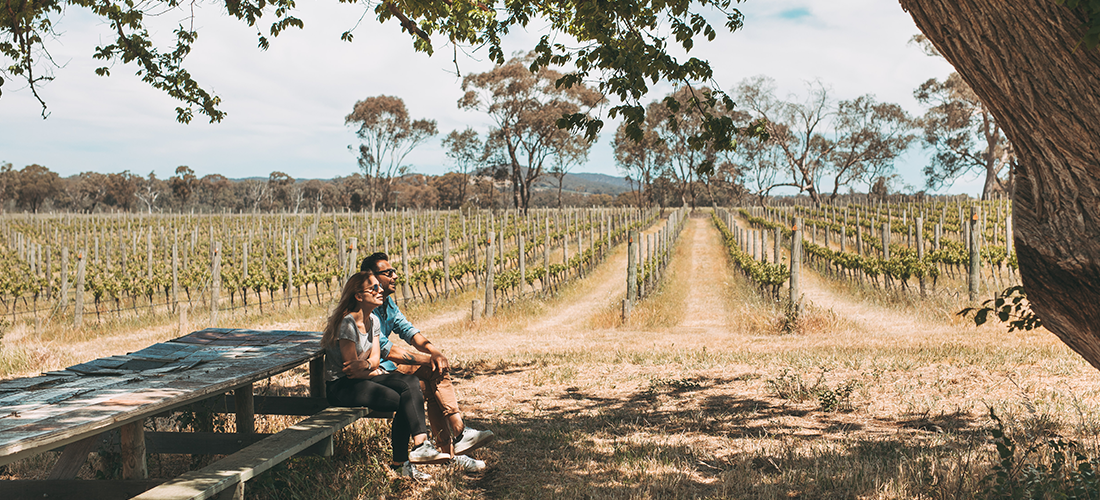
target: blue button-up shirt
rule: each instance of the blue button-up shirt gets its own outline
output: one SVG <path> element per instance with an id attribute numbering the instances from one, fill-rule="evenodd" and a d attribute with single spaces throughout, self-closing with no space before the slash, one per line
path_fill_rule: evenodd
<path id="1" fill-rule="evenodd" d="M 395 333 L 407 343 L 412 345 L 412 338 L 420 331 L 412 325 L 398 308 L 392 297 L 386 296 L 381 305 L 374 310 L 374 314 L 380 319 L 381 326 L 380 345 L 380 353 L 383 360 L 380 365 L 384 369 L 391 371 L 396 370 L 396 364 L 391 361 L 384 359 L 389 355 L 391 348 L 389 337 L 390 333 Z"/>

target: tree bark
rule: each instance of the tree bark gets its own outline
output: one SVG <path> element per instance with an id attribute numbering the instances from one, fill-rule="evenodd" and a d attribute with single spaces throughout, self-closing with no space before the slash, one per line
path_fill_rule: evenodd
<path id="1" fill-rule="evenodd" d="M 1100 95 L 1096 90 L 1096 78 L 1100 73 L 1100 50 L 1081 47 L 1074 49 L 1084 33 L 1082 14 L 1057 5 L 1054 0 L 1014 0 L 998 2 L 971 0 L 899 0 L 915 22 L 989 108 L 1014 146 L 1020 160 L 1014 188 L 1015 242 L 1022 280 L 1032 307 L 1047 328 L 1095 367 L 1100 368 Z"/>

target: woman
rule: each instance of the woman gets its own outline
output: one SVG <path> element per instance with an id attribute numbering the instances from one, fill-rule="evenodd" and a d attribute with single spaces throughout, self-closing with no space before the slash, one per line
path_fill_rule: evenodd
<path id="1" fill-rule="evenodd" d="M 379 348 L 380 322 L 371 312 L 381 304 L 383 298 L 381 288 L 372 273 L 360 272 L 350 277 L 343 289 L 340 300 L 328 319 L 321 343 L 325 351 L 325 376 L 328 402 L 333 406 L 367 407 L 375 410 L 395 413 L 391 428 L 393 460 L 391 467 L 400 475 L 417 479 L 430 479 L 429 475 L 419 472 L 413 464 L 442 462 L 451 459 L 449 454 L 441 453 L 428 441 L 424 412 L 424 399 L 416 376 L 394 372 L 390 373 L 378 366 L 382 355 Z M 408 446 L 410 435 L 413 441 L 413 449 L 409 453 Z"/>

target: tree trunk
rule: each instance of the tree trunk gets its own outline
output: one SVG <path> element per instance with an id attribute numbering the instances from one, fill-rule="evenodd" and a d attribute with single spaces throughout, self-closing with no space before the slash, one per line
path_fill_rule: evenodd
<path id="1" fill-rule="evenodd" d="M 968 0 L 900 0 L 901 5 L 912 15 L 917 25 L 951 63 L 991 111 L 1015 147 L 1019 160 L 1014 192 L 1015 245 L 1022 279 L 1033 309 L 1048 328 L 1095 367 L 1100 368 L 1100 145 L 1100 97 L 1096 92 L 1095 79 L 1100 73 L 1100 50 L 1075 47 L 1083 34 L 1083 16 L 1056 4 L 1054 0 L 1014 0 L 1003 2 Z"/>

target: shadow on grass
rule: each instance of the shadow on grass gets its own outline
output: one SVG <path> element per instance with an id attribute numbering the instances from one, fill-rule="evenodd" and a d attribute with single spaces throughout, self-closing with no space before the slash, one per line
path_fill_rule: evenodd
<path id="1" fill-rule="evenodd" d="M 608 398 L 586 393 L 576 387 L 565 388 L 559 395 L 545 394 L 558 404 L 540 404 L 533 414 L 514 413 L 485 425 L 496 433 L 499 441 L 480 455 L 492 464 L 481 475 L 467 477 L 465 486 L 488 498 L 732 498 L 751 497 L 840 498 L 873 497 L 881 493 L 882 484 L 907 484 L 905 491 L 925 496 L 951 498 L 964 486 L 974 488 L 966 473 L 951 480 L 918 471 L 905 472 L 923 460 L 939 460 L 984 438 L 985 430 L 965 412 L 926 418 L 935 428 L 910 420 L 894 422 L 845 418 L 844 414 L 789 408 L 785 401 L 707 393 L 709 389 L 730 384 L 733 379 L 698 377 L 679 381 L 659 381 L 626 397 Z M 771 444 L 733 443 L 741 452 L 718 455 L 695 444 L 716 439 L 765 439 Z M 816 427 L 809 432 L 804 425 L 812 420 Z M 943 439 L 919 439 L 936 434 Z M 878 432 L 864 428 L 873 424 Z"/>

